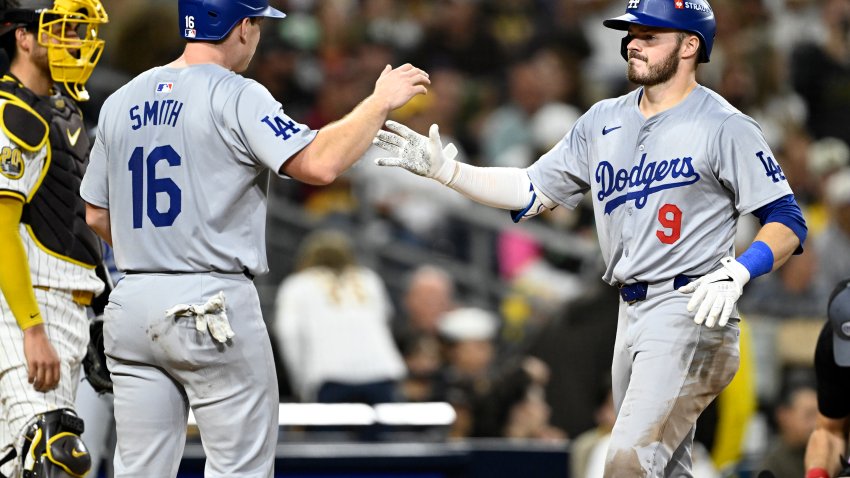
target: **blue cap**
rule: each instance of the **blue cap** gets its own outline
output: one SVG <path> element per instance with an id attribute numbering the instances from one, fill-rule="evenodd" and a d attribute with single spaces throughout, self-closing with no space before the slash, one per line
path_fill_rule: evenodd
<path id="1" fill-rule="evenodd" d="M 269 6 L 268 0 L 179 0 L 178 4 L 180 31 L 183 37 L 190 40 L 217 41 L 226 37 L 233 27 L 244 18 L 255 17 L 284 18 L 286 15 L 278 10 Z"/>

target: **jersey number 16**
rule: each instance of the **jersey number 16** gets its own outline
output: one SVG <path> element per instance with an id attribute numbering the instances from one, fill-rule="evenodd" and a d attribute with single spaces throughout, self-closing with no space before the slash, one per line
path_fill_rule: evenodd
<path id="1" fill-rule="evenodd" d="M 167 227 L 172 225 L 182 209 L 181 189 L 171 178 L 156 178 L 156 165 L 161 161 L 166 161 L 170 167 L 179 166 L 181 162 L 181 156 L 169 145 L 165 145 L 154 148 L 145 159 L 143 146 L 135 148 L 129 161 L 129 169 L 131 173 L 132 205 L 133 229 L 143 228 L 143 202 L 147 205 L 146 212 L 147 216 L 155 227 Z M 167 195 L 168 199 L 168 209 L 162 212 L 157 208 L 157 201 L 160 193 Z"/>

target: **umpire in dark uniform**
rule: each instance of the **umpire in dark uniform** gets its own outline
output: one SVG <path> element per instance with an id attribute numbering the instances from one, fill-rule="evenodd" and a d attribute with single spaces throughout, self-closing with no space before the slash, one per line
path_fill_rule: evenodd
<path id="1" fill-rule="evenodd" d="M 850 349 L 850 277 L 840 282 L 830 295 L 828 306 L 828 318 L 820 334 L 815 351 L 815 369 L 817 380 L 818 405 L 819 413 L 817 427 L 809 439 L 805 456 L 806 478 L 850 477 L 850 464 L 845 458 L 850 420 Z"/>

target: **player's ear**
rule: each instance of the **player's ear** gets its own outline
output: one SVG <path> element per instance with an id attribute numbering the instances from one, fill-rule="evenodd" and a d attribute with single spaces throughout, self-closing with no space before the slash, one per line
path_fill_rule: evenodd
<path id="1" fill-rule="evenodd" d="M 686 36 L 682 42 L 681 53 L 681 57 L 686 58 L 696 57 L 699 55 L 700 45 L 700 41 L 698 36 L 691 34 L 685 34 Z"/>
<path id="2" fill-rule="evenodd" d="M 25 27 L 20 27 L 15 29 L 14 33 L 17 46 L 18 50 L 28 53 L 32 50 L 33 44 L 35 40 L 35 35 L 31 35 Z"/>
<path id="3" fill-rule="evenodd" d="M 239 38 L 242 43 L 248 43 L 249 32 L 251 25 L 251 18 L 246 17 L 241 20 L 238 27 L 239 29 Z"/>

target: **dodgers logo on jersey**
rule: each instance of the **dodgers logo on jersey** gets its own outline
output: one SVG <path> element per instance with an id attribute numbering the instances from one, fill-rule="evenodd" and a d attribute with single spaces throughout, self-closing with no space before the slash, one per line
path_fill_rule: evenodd
<path id="1" fill-rule="evenodd" d="M 21 150 L 5 146 L 0 151 L 0 173 L 7 178 L 15 180 L 20 179 L 23 175 L 25 166 L 22 157 Z"/>
<path id="2" fill-rule="evenodd" d="M 160 82 L 159 84 L 158 82 L 155 92 L 158 93 L 163 94 L 167 94 L 171 92 L 173 88 L 173 83 L 169 82 Z"/>
<path id="3" fill-rule="evenodd" d="M 643 153 L 639 164 L 629 169 L 620 169 L 615 171 L 613 165 L 606 161 L 600 162 L 596 169 L 595 180 L 601 186 L 596 198 L 601 202 L 617 193 L 628 190 L 628 192 L 610 199 L 605 206 L 604 210 L 605 214 L 609 214 L 618 207 L 630 200 L 634 200 L 636 208 L 641 209 L 646 205 L 649 196 L 663 190 L 691 185 L 700 180 L 700 176 L 693 166 L 691 157 L 676 158 L 669 160 L 646 162 L 647 154 Z M 664 181 L 669 177 L 672 181 L 661 184 L 655 184 Z"/>
<path id="4" fill-rule="evenodd" d="M 756 152 L 756 154 L 766 171 L 766 176 L 770 177 L 774 183 L 786 180 L 782 170 L 778 163 L 775 162 L 773 158 L 769 156 L 765 156 L 763 151 Z"/>
<path id="5" fill-rule="evenodd" d="M 288 140 L 296 133 L 302 131 L 297 126 L 295 122 L 291 120 L 287 121 L 277 116 L 274 117 L 274 122 L 267 116 L 260 120 L 269 126 L 275 134 L 276 137 L 282 137 L 284 141 Z"/>

